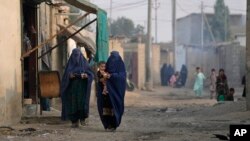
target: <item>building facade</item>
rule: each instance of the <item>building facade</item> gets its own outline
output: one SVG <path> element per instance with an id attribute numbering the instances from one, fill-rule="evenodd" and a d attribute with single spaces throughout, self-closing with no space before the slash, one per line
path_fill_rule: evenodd
<path id="1" fill-rule="evenodd" d="M 64 51 L 63 47 L 58 47 L 46 56 L 50 58 L 49 62 L 43 56 L 40 60 L 38 57 L 43 53 L 46 52 L 45 48 L 48 47 L 47 50 L 54 46 L 58 43 L 58 38 L 54 38 L 47 44 L 42 46 L 42 48 L 36 50 L 26 57 L 22 58 L 24 54 L 28 52 L 31 49 L 51 38 L 50 36 L 59 37 L 55 35 L 61 30 L 56 24 L 63 24 L 65 17 L 65 9 L 67 12 L 67 5 L 65 8 L 65 2 L 61 0 L 54 0 L 53 3 L 46 3 L 41 0 L 14 0 L 10 1 L 2 1 L 0 7 L 0 18 L 2 19 L 0 23 L 0 46 L 4 50 L 0 52 L 0 62 L 2 66 L 0 72 L 0 125 L 10 125 L 19 122 L 23 114 L 23 110 L 24 106 L 23 102 L 25 98 L 29 98 L 32 100 L 32 104 L 37 104 L 39 100 L 38 98 L 38 72 L 44 70 L 57 70 L 62 74 L 63 71 Z M 85 2 L 80 3 L 82 7 L 90 11 L 98 9 L 93 6 L 86 5 Z M 70 2 L 74 2 L 76 1 L 68 0 Z"/>
<path id="2" fill-rule="evenodd" d="M 181 45 L 201 45 L 201 38 L 202 22 L 202 17 L 200 13 L 194 13 L 178 19 L 177 20 L 176 35 L 177 39 L 177 43 Z M 229 20 L 230 32 L 232 33 L 232 37 L 230 38 L 234 38 L 235 34 L 244 34 L 245 32 L 246 21 L 246 17 L 245 15 L 237 14 L 231 14 Z M 204 19 L 203 30 L 204 38 L 204 45 L 209 44 L 211 44 L 211 36 L 207 29 L 208 29 L 208 27 Z M 215 14 L 205 14 L 206 17 L 209 22 Z"/>
<path id="3" fill-rule="evenodd" d="M 22 23 L 20 11 L 21 11 L 21 0 L 14 0 L 12 1 L 2 1 L 0 7 L 0 18 L 2 19 L 0 23 L 0 47 L 4 50 L 0 52 L 0 65 L 1 63 L 0 77 L 0 125 L 8 125 L 12 123 L 17 123 L 21 119 L 22 111 L 22 74 L 21 67 L 22 65 L 20 60 L 21 54 L 21 31 L 22 33 L 21 27 Z"/>

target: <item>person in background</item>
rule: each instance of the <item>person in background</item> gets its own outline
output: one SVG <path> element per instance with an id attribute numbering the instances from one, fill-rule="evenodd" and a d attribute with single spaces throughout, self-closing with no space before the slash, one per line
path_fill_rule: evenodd
<path id="1" fill-rule="evenodd" d="M 161 69 L 161 85 L 163 86 L 167 86 L 168 84 L 167 75 L 167 71 L 168 65 L 165 63 L 164 63 Z"/>
<path id="2" fill-rule="evenodd" d="M 229 92 L 226 97 L 226 100 L 229 101 L 234 101 L 234 95 L 235 91 L 234 88 L 230 88 L 229 91 Z"/>
<path id="3" fill-rule="evenodd" d="M 216 73 L 214 67 L 211 71 L 210 78 L 210 99 L 213 99 L 215 97 L 216 91 L 216 80 L 217 78 Z"/>
<path id="4" fill-rule="evenodd" d="M 180 85 L 184 87 L 185 86 L 188 74 L 188 71 L 186 65 L 182 65 L 182 67 L 180 73 L 180 83 L 181 81 Z"/>
<path id="5" fill-rule="evenodd" d="M 79 48 L 74 48 L 66 66 L 62 80 L 61 85 L 60 92 L 61 90 L 62 108 L 62 114 L 61 116 L 62 120 L 71 120 L 72 124 L 72 128 L 74 128 L 79 127 L 79 123 L 81 123 L 81 125 L 85 125 L 85 119 L 88 118 L 89 110 L 89 101 L 90 97 L 91 85 L 93 79 L 93 75 L 92 71 L 91 71 L 87 61 L 84 57 Z"/>
<path id="6" fill-rule="evenodd" d="M 216 81 L 216 87 L 217 101 L 225 101 L 225 99 L 228 93 L 229 89 L 228 90 L 228 85 L 227 78 L 225 74 L 224 69 L 220 69 L 219 72 L 219 74 Z"/>
<path id="7" fill-rule="evenodd" d="M 171 76 L 169 83 L 171 87 L 175 87 L 176 85 L 176 83 L 179 78 L 179 72 L 177 72 Z"/>
<path id="8" fill-rule="evenodd" d="M 167 76 L 166 80 L 167 78 L 167 82 L 168 84 L 171 78 L 173 74 L 174 76 L 175 71 L 171 64 L 170 63 L 167 67 L 166 72 L 166 78 Z"/>
<path id="9" fill-rule="evenodd" d="M 201 97 L 203 92 L 203 82 L 206 78 L 204 74 L 202 73 L 200 67 L 197 67 L 196 70 L 196 76 L 195 80 L 194 87 L 193 89 L 197 97 Z"/>

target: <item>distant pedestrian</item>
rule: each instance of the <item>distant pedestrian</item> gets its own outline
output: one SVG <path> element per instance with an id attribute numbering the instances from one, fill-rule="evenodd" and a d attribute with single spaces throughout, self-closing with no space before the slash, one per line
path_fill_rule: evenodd
<path id="1" fill-rule="evenodd" d="M 235 91 L 234 88 L 230 88 L 229 91 L 229 92 L 226 97 L 226 100 L 229 101 L 234 101 L 234 95 Z"/>
<path id="2" fill-rule="evenodd" d="M 126 72 L 124 63 L 121 57 L 118 52 L 114 51 L 113 51 L 108 59 L 107 63 L 106 64 L 106 71 L 104 71 L 108 74 L 104 76 L 104 79 L 106 79 L 107 93 L 103 95 L 103 88 L 102 86 L 101 88 L 102 82 L 97 83 L 100 87 L 98 87 L 98 93 L 97 97 L 98 111 L 103 125 L 106 130 L 115 131 L 118 126 L 120 125 L 122 117 L 124 110 L 124 99 L 126 87 Z"/>
<path id="3" fill-rule="evenodd" d="M 179 78 L 179 72 L 177 72 L 171 76 L 169 83 L 171 87 L 175 87 L 176 85 L 176 83 Z"/>
<path id="4" fill-rule="evenodd" d="M 216 80 L 217 78 L 216 73 L 214 67 L 211 71 L 210 78 L 210 99 L 213 99 L 215 97 L 216 91 Z"/>
<path id="5" fill-rule="evenodd" d="M 193 89 L 197 97 L 198 95 L 198 97 L 202 96 L 203 90 L 203 81 L 207 78 L 205 76 L 201 71 L 200 67 L 197 67 L 196 70 L 196 76 L 195 80 L 194 87 Z"/>
<path id="6" fill-rule="evenodd" d="M 93 75 L 92 71 L 91 71 L 87 61 L 82 54 L 79 48 L 74 48 L 66 66 L 62 80 L 61 87 L 62 110 L 62 120 L 71 120 L 72 124 L 72 127 L 78 127 L 80 122 L 83 126 L 85 123 L 85 119 L 88 118 L 89 110 L 89 104 L 91 85 L 93 79 Z"/>
<path id="7" fill-rule="evenodd" d="M 168 65 L 165 63 L 164 63 L 161 69 L 161 85 L 163 86 L 167 86 L 168 85 L 167 74 L 167 69 Z"/>
<path id="8" fill-rule="evenodd" d="M 181 84 L 180 82 L 181 87 L 182 86 L 185 86 L 188 74 L 188 71 L 186 65 L 182 65 L 182 67 L 180 73 L 180 78 L 179 76 L 180 79 Z"/>
<path id="9" fill-rule="evenodd" d="M 225 101 L 226 95 L 227 95 L 229 90 L 228 85 L 227 78 L 225 74 L 224 69 L 220 69 L 219 72 L 219 76 L 217 77 L 216 84 L 217 102 L 218 101 Z"/>
<path id="10" fill-rule="evenodd" d="M 175 71 L 171 64 L 169 64 L 166 70 L 167 84 L 168 82 L 168 85 L 171 78 L 173 74 L 174 76 Z"/>

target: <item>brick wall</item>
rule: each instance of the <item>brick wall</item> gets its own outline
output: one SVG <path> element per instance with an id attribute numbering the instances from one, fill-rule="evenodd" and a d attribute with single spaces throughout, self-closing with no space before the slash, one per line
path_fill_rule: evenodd
<path id="1" fill-rule="evenodd" d="M 139 89 L 144 89 L 145 81 L 145 56 L 145 44 L 131 43 L 126 43 L 128 44 L 124 44 L 124 60 L 128 70 L 131 71 L 132 71 L 133 76 L 132 76 L 131 80 L 133 80 L 138 88 Z M 152 71 L 153 85 L 155 86 L 160 84 L 160 62 L 161 58 L 160 47 L 159 45 L 152 45 Z M 135 65 L 137 66 L 132 66 Z"/>
<path id="2" fill-rule="evenodd" d="M 152 69 L 153 75 L 153 82 L 154 86 L 156 85 L 160 85 L 161 81 L 160 76 L 160 67 L 161 69 L 160 62 L 160 58 L 161 60 L 160 53 L 160 46 L 158 45 L 153 45 L 152 48 L 152 55 L 153 59 L 152 61 L 152 65 L 153 71 Z"/>

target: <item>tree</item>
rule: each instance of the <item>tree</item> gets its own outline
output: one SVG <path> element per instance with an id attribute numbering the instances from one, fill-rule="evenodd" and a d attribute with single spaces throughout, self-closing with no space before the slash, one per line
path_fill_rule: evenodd
<path id="1" fill-rule="evenodd" d="M 135 26 L 134 22 L 132 20 L 125 17 L 121 17 L 111 23 L 110 27 L 110 31 L 112 36 L 123 36 L 127 37 L 131 39 L 131 42 L 141 42 L 145 43 L 146 41 L 146 37 L 145 30 L 144 32 L 145 27 L 139 24 Z M 140 41 L 138 40 L 140 37 Z"/>
<path id="2" fill-rule="evenodd" d="M 138 35 L 144 35 L 145 34 L 144 31 L 145 27 L 141 26 L 143 25 L 138 24 L 135 29 L 135 34 Z"/>
<path id="3" fill-rule="evenodd" d="M 114 36 L 122 35 L 127 37 L 131 37 L 133 36 L 134 28 L 135 30 L 134 25 L 134 24 L 132 20 L 125 17 L 119 17 L 119 18 L 111 23 L 110 28 L 111 35 Z"/>
<path id="4" fill-rule="evenodd" d="M 225 5 L 224 0 L 216 0 L 216 5 L 215 3 L 214 9 L 215 13 L 210 23 L 212 30 L 213 33 L 216 41 L 228 41 L 230 36 L 229 19 L 229 8 Z"/>

